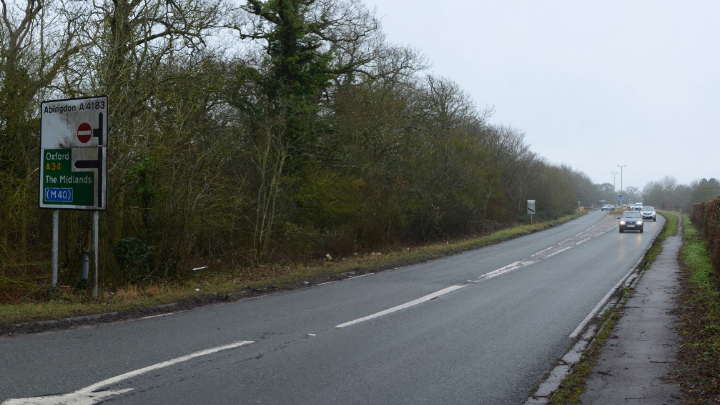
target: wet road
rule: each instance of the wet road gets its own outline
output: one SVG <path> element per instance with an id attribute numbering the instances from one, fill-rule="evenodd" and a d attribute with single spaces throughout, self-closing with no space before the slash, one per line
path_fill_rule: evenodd
<path id="1" fill-rule="evenodd" d="M 594 212 L 562 226 L 482 249 L 431 262 L 314 287 L 304 290 L 200 308 L 177 314 L 26 336 L 0 337 L 0 400 L 3 404 L 60 403 L 91 404 L 106 400 L 119 404 L 295 404 L 302 403 L 325 404 L 521 404 L 572 343 L 571 335 L 614 285 L 637 263 L 662 227 L 663 219 L 647 223 L 644 233 L 618 233 L 617 220 L 603 212 Z"/>

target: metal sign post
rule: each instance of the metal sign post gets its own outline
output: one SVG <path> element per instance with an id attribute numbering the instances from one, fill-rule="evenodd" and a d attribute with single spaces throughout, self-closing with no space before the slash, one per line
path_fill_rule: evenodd
<path id="1" fill-rule="evenodd" d="M 53 209 L 53 232 L 52 285 L 57 286 L 57 257 L 59 209 L 94 210 L 94 242 L 95 272 L 93 276 L 93 297 L 97 297 L 98 235 L 97 227 L 98 211 L 107 210 L 107 156 L 108 134 L 108 112 L 109 104 L 107 95 L 86 98 L 45 101 L 41 103 L 40 162 L 39 207 Z"/>
<path id="2" fill-rule="evenodd" d="M 94 263 L 94 267 L 92 281 L 92 288 L 91 297 L 96 298 L 98 294 L 98 265 L 99 261 L 98 248 L 98 241 L 99 237 L 98 226 L 99 212 L 94 210 L 93 215 L 93 241 Z"/>
<path id="3" fill-rule="evenodd" d="M 57 285 L 58 275 L 58 250 L 59 216 L 59 210 L 53 210 L 52 252 L 51 277 L 51 285 L 54 289 Z"/>

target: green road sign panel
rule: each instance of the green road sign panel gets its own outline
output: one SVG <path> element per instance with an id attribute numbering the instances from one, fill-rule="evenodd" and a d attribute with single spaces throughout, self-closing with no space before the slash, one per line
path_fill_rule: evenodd
<path id="1" fill-rule="evenodd" d="M 105 95 L 90 98 L 48 101 L 41 103 L 41 142 L 39 200 L 39 208 L 95 210 L 106 210 L 107 163 L 108 99 Z"/>
<path id="2" fill-rule="evenodd" d="M 88 160 L 88 154 L 94 154 L 97 161 L 98 149 L 77 149 L 45 149 L 41 159 L 43 169 L 41 204 L 48 205 L 76 208 L 81 207 L 93 207 L 98 205 L 95 198 L 99 184 L 99 178 L 96 170 L 77 170 L 77 163 Z"/>

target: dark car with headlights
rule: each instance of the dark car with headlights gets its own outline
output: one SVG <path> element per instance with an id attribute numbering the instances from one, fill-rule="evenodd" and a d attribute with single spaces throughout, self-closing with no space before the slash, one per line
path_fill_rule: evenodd
<path id="1" fill-rule="evenodd" d="M 624 211 L 619 218 L 619 232 L 622 233 L 627 230 L 637 230 L 643 233 L 643 218 L 641 212 L 637 211 Z"/>
<path id="2" fill-rule="evenodd" d="M 643 206 L 640 211 L 643 219 L 647 219 L 656 222 L 656 216 L 657 214 L 653 206 Z"/>

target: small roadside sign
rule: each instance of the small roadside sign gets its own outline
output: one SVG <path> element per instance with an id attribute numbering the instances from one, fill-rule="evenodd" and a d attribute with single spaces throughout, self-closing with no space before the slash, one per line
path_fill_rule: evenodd
<path id="1" fill-rule="evenodd" d="M 41 105 L 39 208 L 53 209 L 106 210 L 107 190 L 108 101 L 108 96 L 96 96 L 87 98 L 44 101 Z"/>
<path id="2" fill-rule="evenodd" d="M 533 216 L 536 211 L 535 204 L 535 200 L 527 200 L 527 212 L 529 216 L 530 214 L 530 223 L 532 226 Z"/>
<path id="3" fill-rule="evenodd" d="M 619 200 L 622 200 L 623 198 L 622 194 L 621 196 L 620 194 L 618 197 Z"/>

